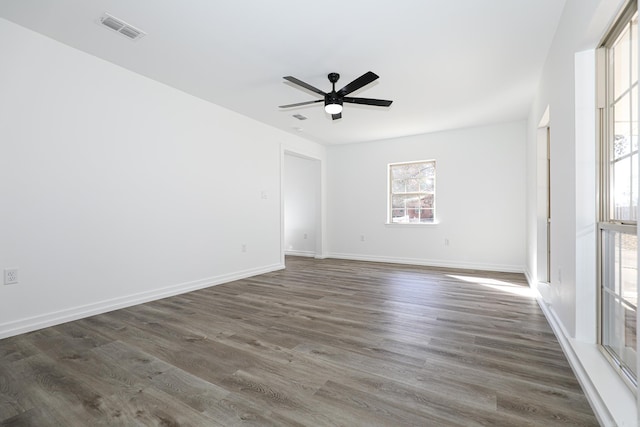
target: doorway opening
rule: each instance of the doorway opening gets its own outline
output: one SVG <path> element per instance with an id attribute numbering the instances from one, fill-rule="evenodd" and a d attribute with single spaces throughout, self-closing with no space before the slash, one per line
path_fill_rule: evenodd
<path id="1" fill-rule="evenodd" d="M 283 255 L 290 255 L 312 257 L 320 257 L 322 252 L 321 205 L 321 160 L 306 157 L 296 153 L 285 151 L 283 159 Z"/>
<path id="2" fill-rule="evenodd" d="M 548 284 L 551 282 L 551 233 L 552 229 L 551 216 L 551 166 L 550 143 L 549 110 L 548 106 L 538 127 L 537 138 L 537 246 L 537 283 Z"/>

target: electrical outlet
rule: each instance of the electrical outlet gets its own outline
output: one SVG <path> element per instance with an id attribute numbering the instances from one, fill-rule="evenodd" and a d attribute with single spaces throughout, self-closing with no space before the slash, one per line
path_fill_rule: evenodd
<path id="1" fill-rule="evenodd" d="M 18 283 L 18 270 L 17 268 L 14 268 L 10 269 L 5 269 L 4 272 L 4 284 L 7 285 Z"/>
<path id="2" fill-rule="evenodd" d="M 445 246 L 449 246 L 450 244 L 450 242 L 448 238 L 445 238 L 444 240 L 444 244 Z"/>
<path id="3" fill-rule="evenodd" d="M 365 241 L 365 236 L 363 235 L 360 236 L 360 241 L 363 242 Z"/>
<path id="4" fill-rule="evenodd" d="M 246 244 L 242 244 L 241 249 L 242 252 L 246 252 L 247 251 L 247 247 Z"/>
<path id="5" fill-rule="evenodd" d="M 308 235 L 309 234 L 305 233 L 304 232 L 303 239 L 308 239 Z"/>

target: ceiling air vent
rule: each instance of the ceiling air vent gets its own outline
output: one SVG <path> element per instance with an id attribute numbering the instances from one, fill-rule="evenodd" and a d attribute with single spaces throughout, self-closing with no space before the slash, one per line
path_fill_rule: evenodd
<path id="1" fill-rule="evenodd" d="M 300 114 L 294 114 L 293 117 L 299 120 L 305 120 L 308 118 Z"/>
<path id="2" fill-rule="evenodd" d="M 100 24 L 112 30 L 117 32 L 126 37 L 132 40 L 136 40 L 143 37 L 146 33 L 141 30 L 134 27 L 122 20 L 114 17 L 108 14 L 109 13 L 105 13 L 100 17 L 99 22 Z"/>

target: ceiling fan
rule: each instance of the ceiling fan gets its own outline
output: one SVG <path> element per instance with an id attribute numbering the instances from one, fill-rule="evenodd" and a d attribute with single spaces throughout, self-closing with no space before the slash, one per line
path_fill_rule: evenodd
<path id="1" fill-rule="evenodd" d="M 298 103 L 278 106 L 281 108 L 287 108 L 303 106 L 324 101 L 326 113 L 331 114 L 333 120 L 340 119 L 342 116 L 343 103 L 349 103 L 389 107 L 393 101 L 368 98 L 354 97 L 348 97 L 347 95 L 369 84 L 380 77 L 374 73 L 369 71 L 351 82 L 336 92 L 335 85 L 341 76 L 337 73 L 332 73 L 328 74 L 328 78 L 332 85 L 332 91 L 327 93 L 296 78 L 291 76 L 285 76 L 284 79 L 304 88 L 323 96 L 325 98 Z"/>

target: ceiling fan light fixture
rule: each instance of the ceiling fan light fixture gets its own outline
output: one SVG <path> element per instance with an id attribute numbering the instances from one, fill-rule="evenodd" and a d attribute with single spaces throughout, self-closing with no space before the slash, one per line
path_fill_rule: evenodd
<path id="1" fill-rule="evenodd" d="M 331 114 L 329 115 L 340 114 L 341 113 L 343 109 L 343 105 L 337 101 L 335 101 L 331 103 L 325 103 L 325 109 L 326 113 Z"/>

